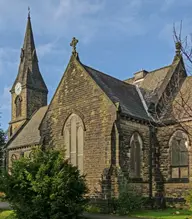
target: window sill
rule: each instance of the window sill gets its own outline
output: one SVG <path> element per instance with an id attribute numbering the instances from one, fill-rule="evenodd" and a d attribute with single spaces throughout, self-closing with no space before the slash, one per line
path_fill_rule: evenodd
<path id="1" fill-rule="evenodd" d="M 130 181 L 135 183 L 138 182 L 143 182 L 143 179 L 141 178 L 130 178 Z"/>
<path id="2" fill-rule="evenodd" d="M 189 178 L 171 178 L 166 181 L 169 183 L 189 183 Z"/>

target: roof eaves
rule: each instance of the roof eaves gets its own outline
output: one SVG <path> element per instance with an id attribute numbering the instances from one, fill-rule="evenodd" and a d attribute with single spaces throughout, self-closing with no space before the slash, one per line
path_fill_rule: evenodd
<path id="1" fill-rule="evenodd" d="M 6 144 L 6 148 L 8 148 L 10 143 L 14 140 L 23 129 L 29 121 L 30 120 L 26 120 L 19 128 L 7 142 Z"/>

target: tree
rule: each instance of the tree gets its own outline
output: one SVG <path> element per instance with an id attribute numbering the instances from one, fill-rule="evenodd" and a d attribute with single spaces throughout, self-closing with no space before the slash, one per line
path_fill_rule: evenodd
<path id="1" fill-rule="evenodd" d="M 4 165 L 4 153 L 5 139 L 5 134 L 3 130 L 1 128 L 0 130 L 0 170 Z"/>
<path id="2" fill-rule="evenodd" d="M 10 171 L 3 174 L 0 180 L 0 190 L 6 194 L 7 199 L 16 213 L 18 219 L 47 219 L 51 218 L 58 219 L 78 218 L 82 212 L 87 201 L 85 195 L 87 191 L 84 176 L 80 175 L 79 170 L 75 167 L 71 165 L 66 161 L 63 160 L 62 154 L 58 151 L 53 150 L 43 151 L 39 149 L 35 149 L 32 153 L 32 158 L 22 158 L 13 162 Z"/>

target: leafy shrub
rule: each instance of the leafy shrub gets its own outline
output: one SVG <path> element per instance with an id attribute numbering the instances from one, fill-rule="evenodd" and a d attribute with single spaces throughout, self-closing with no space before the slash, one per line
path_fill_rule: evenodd
<path id="1" fill-rule="evenodd" d="M 18 219 L 59 219 L 78 218 L 81 213 L 83 212 L 86 201 L 85 195 L 87 191 L 84 176 L 81 176 L 77 168 L 63 161 L 63 158 L 60 152 L 51 150 L 44 152 L 38 149 L 33 152 L 33 159 L 23 158 L 13 162 L 10 175 L 8 172 L 4 173 L 0 179 L 0 190 L 5 192 L 7 199 L 16 213 Z"/>
<path id="2" fill-rule="evenodd" d="M 5 197 L 5 193 L 1 192 L 0 193 L 0 201 L 4 201 L 6 196 Z"/>
<path id="3" fill-rule="evenodd" d="M 4 150 L 5 144 L 6 136 L 3 130 L 1 128 L 0 131 L 0 172 L 1 172 L 4 165 Z"/>
<path id="4" fill-rule="evenodd" d="M 113 206 L 115 206 L 115 212 L 121 215 L 126 215 L 135 210 L 140 209 L 141 209 L 144 203 L 144 199 L 139 192 L 138 193 L 137 187 L 130 183 L 127 179 L 123 177 L 120 182 L 119 185 L 119 194 L 118 198 L 114 198 L 113 201 Z"/>
<path id="5" fill-rule="evenodd" d="M 190 188 L 187 193 L 185 197 L 186 201 L 186 204 L 189 209 L 192 210 L 192 183 L 190 183 Z"/>
<path id="6" fill-rule="evenodd" d="M 16 219 L 16 218 L 13 211 L 9 210 L 0 210 L 0 218 L 3 219 Z"/>
<path id="7" fill-rule="evenodd" d="M 94 205 L 87 205 L 85 209 L 86 212 L 93 213 L 100 213 L 101 212 L 100 208 Z"/>

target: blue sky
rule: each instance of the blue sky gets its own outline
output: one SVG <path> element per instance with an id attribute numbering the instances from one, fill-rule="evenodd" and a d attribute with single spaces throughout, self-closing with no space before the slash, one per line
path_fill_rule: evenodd
<path id="1" fill-rule="evenodd" d="M 71 48 L 69 45 L 73 36 L 79 39 L 77 48 L 81 61 L 85 64 L 93 67 L 120 79 L 125 79 L 131 77 L 134 72 L 144 69 L 149 71 L 170 64 L 173 58 L 175 52 L 172 31 L 173 27 L 173 23 L 179 24 L 182 19 L 183 23 L 183 36 L 192 33 L 192 0 L 87 0 L 4 0 L 0 0 L 0 110 L 2 114 L 0 122 L 3 129 L 7 129 L 11 116 L 11 106 L 10 102 L 11 98 L 9 91 L 18 72 L 18 68 L 21 46 L 22 48 L 27 19 L 28 5 L 31 9 L 31 18 L 33 30 L 41 72 L 48 87 L 50 100 L 63 74 L 71 54 Z"/>

